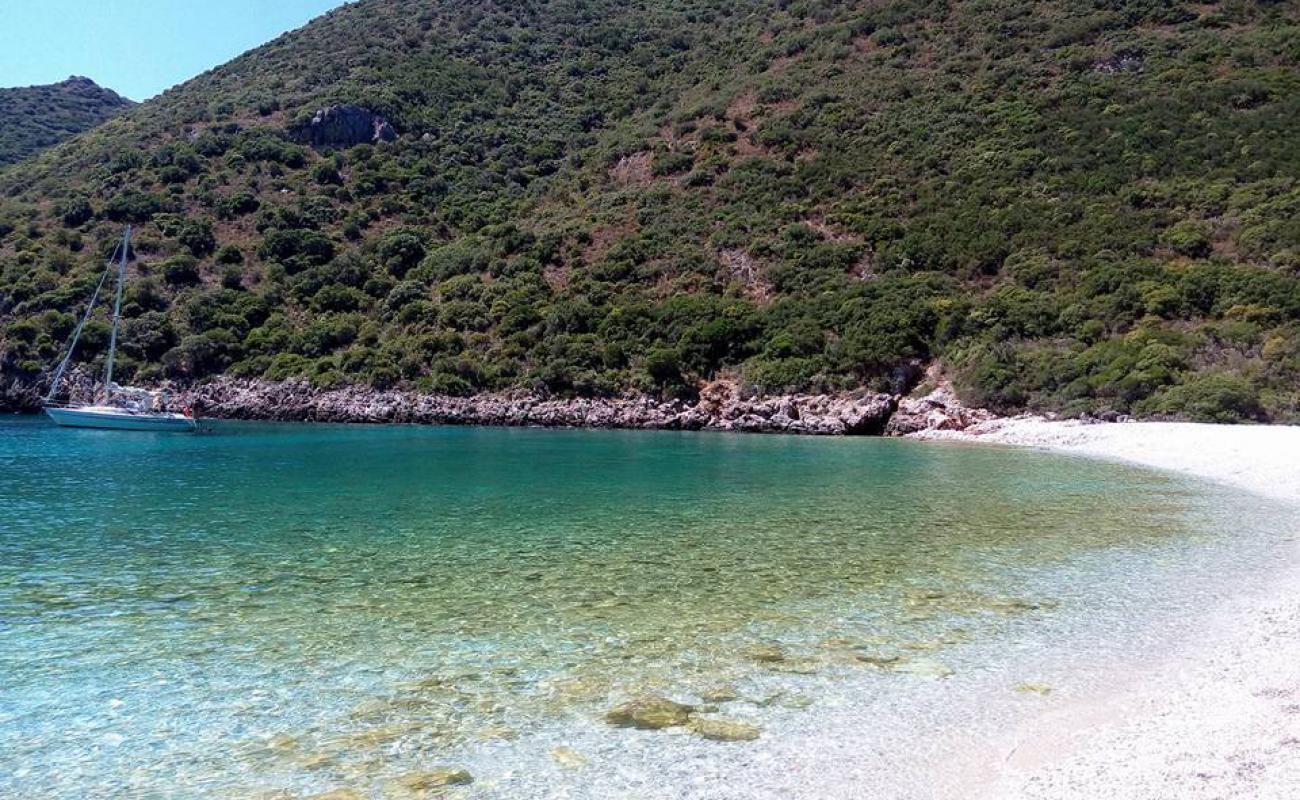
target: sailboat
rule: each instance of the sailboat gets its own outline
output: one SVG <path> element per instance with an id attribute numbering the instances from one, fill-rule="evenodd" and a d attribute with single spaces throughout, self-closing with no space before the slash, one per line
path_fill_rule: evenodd
<path id="1" fill-rule="evenodd" d="M 131 233 L 128 225 L 115 258 L 110 260 L 73 335 L 66 354 L 58 366 L 43 404 L 45 413 L 59 426 L 144 431 L 193 432 L 196 428 L 196 421 L 191 414 L 162 411 L 163 397 L 161 392 L 122 386 L 112 382 Z M 57 405 L 53 402 L 81 334 L 94 309 L 95 303 L 108 278 L 115 270 L 118 276 L 112 319 L 112 326 L 103 387 L 91 405 Z"/>

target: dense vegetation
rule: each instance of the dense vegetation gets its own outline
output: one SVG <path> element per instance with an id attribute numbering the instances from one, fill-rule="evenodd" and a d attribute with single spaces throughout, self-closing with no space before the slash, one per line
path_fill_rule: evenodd
<path id="1" fill-rule="evenodd" d="M 19 161 L 93 127 L 133 105 L 131 101 L 97 85 L 88 78 L 74 76 L 57 84 L 14 88 L 0 88 L 0 168 Z"/>
<path id="2" fill-rule="evenodd" d="M 138 224 L 138 272 L 127 294 L 124 371 L 138 379 L 199 379 L 219 373 L 467 393 L 518 385 L 559 393 L 691 392 L 697 380 L 728 373 L 764 390 L 906 385 L 909 364 L 939 358 L 969 401 L 1001 409 L 1112 411 L 1209 419 L 1300 419 L 1300 28 L 1300 7 L 1282 1 L 1030 0 L 663 0 L 659 2 L 424 0 L 361 0 L 198 78 L 0 176 L 0 371 L 27 380 L 53 361 L 124 222 Z M 319 152 L 295 143 L 285 131 L 324 105 L 344 101 L 383 113 L 402 135 L 395 142 Z M 103 321 L 91 328 L 83 358 L 103 357 Z"/>

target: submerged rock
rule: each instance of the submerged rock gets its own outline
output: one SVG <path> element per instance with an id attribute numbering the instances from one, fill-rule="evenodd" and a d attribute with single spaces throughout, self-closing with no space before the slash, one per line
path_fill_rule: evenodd
<path id="1" fill-rule="evenodd" d="M 358 747 L 365 748 L 382 746 L 414 734 L 424 729 L 426 724 L 415 721 L 406 721 L 371 727 L 352 733 L 341 739 L 349 747 Z"/>
<path id="2" fill-rule="evenodd" d="M 927 678 L 941 679 L 953 675 L 955 671 L 948 665 L 938 661 L 923 659 L 904 661 L 888 667 L 894 671 Z"/>
<path id="3" fill-rule="evenodd" d="M 844 636 L 834 636 L 823 640 L 817 645 L 821 648 L 830 650 L 845 649 L 850 649 L 863 645 L 862 641 L 855 638 Z"/>
<path id="4" fill-rule="evenodd" d="M 743 655 L 753 661 L 764 664 L 772 664 L 785 661 L 786 657 L 786 653 L 779 645 L 771 644 L 749 647 L 743 651 Z"/>
<path id="5" fill-rule="evenodd" d="M 441 767 L 428 771 L 408 773 L 393 780 L 385 785 L 385 795 L 400 800 L 433 796 L 439 793 L 447 787 L 471 784 L 475 778 L 467 771 L 459 768 Z"/>
<path id="6" fill-rule="evenodd" d="M 989 608 L 1004 614 L 1013 614 L 1044 610 L 1050 610 L 1056 608 L 1058 604 L 1051 600 L 1032 600 L 1020 598 L 996 598 L 989 602 Z"/>
<path id="7" fill-rule="evenodd" d="M 289 753 L 293 752 L 299 745 L 297 738 L 286 734 L 277 734 L 268 739 L 265 745 L 266 749 L 272 752 L 280 754 Z"/>
<path id="8" fill-rule="evenodd" d="M 882 668 L 891 668 L 905 660 L 899 654 L 893 653 L 868 652 L 866 653 L 858 653 L 855 657 L 857 661 L 877 667 Z"/>
<path id="9" fill-rule="evenodd" d="M 905 596 L 905 604 L 910 607 L 930 607 L 938 604 L 948 599 L 948 594 L 942 590 L 932 589 L 919 589 L 909 591 Z"/>
<path id="10" fill-rule="evenodd" d="M 927 641 L 914 641 L 904 642 L 899 645 L 904 649 L 914 651 L 933 651 L 941 649 L 945 646 L 944 642 L 936 640 L 929 640 Z"/>
<path id="11" fill-rule="evenodd" d="M 562 767 L 570 769 L 579 769 L 585 767 L 590 763 L 587 757 L 572 748 L 562 746 L 556 748 L 551 751 L 550 756 L 555 763 Z"/>
<path id="12" fill-rule="evenodd" d="M 778 707 L 792 709 L 802 709 L 810 706 L 815 702 L 812 698 L 799 694 L 778 691 L 763 697 L 748 699 L 747 702 L 759 707 Z"/>
<path id="13" fill-rule="evenodd" d="M 341 788 L 318 794 L 308 796 L 305 800 L 365 800 L 363 795 L 359 792 L 351 789 Z"/>
<path id="14" fill-rule="evenodd" d="M 730 685 L 723 685 L 704 690 L 700 694 L 700 698 L 705 701 L 711 703 L 722 703 L 731 702 L 740 699 L 741 695 L 737 689 Z"/>
<path id="15" fill-rule="evenodd" d="M 294 754 L 293 760 L 300 768 L 311 770 L 333 767 L 336 763 L 338 757 L 338 753 L 320 751 L 322 752 L 302 753 Z"/>
<path id="16" fill-rule="evenodd" d="M 1037 694 L 1043 696 L 1049 695 L 1053 691 L 1051 687 L 1047 685 L 1039 683 L 1020 683 L 1015 688 L 1017 692 Z"/>
<path id="17" fill-rule="evenodd" d="M 784 660 L 763 665 L 770 671 L 792 674 L 801 674 L 803 675 L 814 674 L 819 671 L 819 665 L 815 662 L 809 659 L 801 659 L 797 660 Z"/>
<path id="18" fill-rule="evenodd" d="M 646 729 L 660 729 L 685 725 L 691 713 L 695 710 L 692 706 L 679 703 L 659 696 L 649 695 L 637 698 L 608 711 L 605 716 L 605 721 L 613 726 Z"/>
<path id="19" fill-rule="evenodd" d="M 803 695 L 789 693 L 782 691 L 778 691 L 763 697 L 753 698 L 747 701 L 758 707 L 769 707 L 774 706 L 795 709 L 805 708 L 813 704 L 813 700 Z"/>
<path id="20" fill-rule="evenodd" d="M 519 732 L 515 729 L 505 725 L 495 724 L 487 727 L 477 733 L 476 736 L 479 740 L 490 741 L 515 740 L 519 738 Z"/>
<path id="21" fill-rule="evenodd" d="M 690 720 L 687 729 L 703 738 L 718 741 L 746 741 L 758 739 L 761 734 L 761 729 L 751 723 L 730 719 L 694 717 Z"/>

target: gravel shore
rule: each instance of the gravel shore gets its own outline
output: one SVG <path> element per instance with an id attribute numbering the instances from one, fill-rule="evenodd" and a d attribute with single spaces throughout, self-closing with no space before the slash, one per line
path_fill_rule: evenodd
<path id="1" fill-rule="evenodd" d="M 1279 575 L 1259 585 L 1242 587 L 1240 594 L 1210 614 L 1197 639 L 1105 692 L 1027 723 L 1014 737 L 1019 744 L 1006 756 L 996 778 L 967 793 L 967 797 L 1046 799 L 1084 798 L 1284 800 L 1300 797 L 1300 427 L 1232 426 L 1168 423 L 1084 424 L 1021 418 L 985 422 L 962 432 L 924 432 L 918 438 L 1039 447 L 1176 471 L 1224 483 L 1298 508 L 1294 530 L 1285 532 Z"/>

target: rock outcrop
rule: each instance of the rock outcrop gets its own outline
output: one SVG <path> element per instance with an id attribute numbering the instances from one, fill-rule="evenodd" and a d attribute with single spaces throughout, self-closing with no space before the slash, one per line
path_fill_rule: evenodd
<path id="1" fill-rule="evenodd" d="M 959 400 L 953 388 L 935 367 L 931 367 L 926 373 L 926 384 L 935 388 L 921 397 L 906 397 L 900 398 L 882 433 L 891 436 L 902 436 L 923 431 L 946 430 L 963 430 L 973 425 L 993 419 L 995 415 L 986 410 L 966 407 Z"/>
<path id="2" fill-rule="evenodd" d="M 959 430 L 996 418 L 990 412 L 963 407 L 945 383 L 922 397 L 905 397 L 866 390 L 829 394 L 754 395 L 732 381 L 716 381 L 701 388 L 695 401 L 663 400 L 636 393 L 600 398 L 557 398 L 516 390 L 462 397 L 356 386 L 322 389 L 300 380 L 278 382 L 220 377 L 206 383 L 186 386 L 163 383 L 171 410 L 189 407 L 207 418 L 282 421 L 443 424 L 510 426 L 693 430 L 820 435 L 903 436 L 920 431 Z M 48 375 L 41 379 L 0 381 L 0 409 L 38 411 Z M 80 367 L 68 371 L 59 400 L 69 402 L 89 402 L 98 388 L 98 377 Z"/>
<path id="3" fill-rule="evenodd" d="M 897 402 L 892 395 L 864 392 L 836 395 L 788 395 L 744 399 L 732 384 L 719 383 L 705 387 L 696 403 L 634 395 L 605 398 L 548 398 L 521 391 L 458 397 L 356 387 L 318 389 L 303 381 L 270 382 L 223 378 L 174 392 L 169 400 L 174 407 L 190 406 L 206 417 L 286 421 L 408 423 L 518 426 L 669 429 L 828 435 L 877 435 L 883 432 Z"/>
<path id="4" fill-rule="evenodd" d="M 290 133 L 297 141 L 316 147 L 348 147 L 359 144 L 391 141 L 397 139 L 397 133 L 390 123 L 381 116 L 365 108 L 354 105 L 337 105 L 319 109 L 309 121 L 294 126 Z"/>
<path id="5" fill-rule="evenodd" d="M 45 375 L 38 380 L 26 380 L 16 377 L 5 379 L 0 376 L 0 411 L 35 411 L 41 409 L 51 376 Z M 70 403 L 89 403 L 97 399 L 97 394 L 102 388 L 102 376 L 92 373 L 80 364 L 68 370 L 63 379 L 60 392 L 54 401 Z"/>

